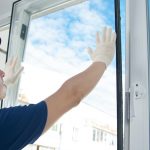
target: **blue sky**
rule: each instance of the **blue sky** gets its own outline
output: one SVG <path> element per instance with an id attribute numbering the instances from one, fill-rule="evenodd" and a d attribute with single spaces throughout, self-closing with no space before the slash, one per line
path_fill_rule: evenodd
<path id="1" fill-rule="evenodd" d="M 61 47 L 67 47 L 71 49 L 74 54 L 75 55 L 79 58 L 83 60 L 87 60 L 89 59 L 85 49 L 90 46 L 94 49 L 95 45 L 95 35 L 96 31 L 98 31 L 102 29 L 102 27 L 106 25 L 111 26 L 114 28 L 114 4 L 113 0 L 109 0 L 109 3 L 101 0 L 92 0 L 63 10 L 32 21 L 31 28 L 30 36 L 30 41 L 35 47 L 38 46 L 49 47 L 53 45 L 55 49 L 55 51 L 49 51 L 49 49 L 45 50 L 45 53 L 49 53 L 55 56 L 61 51 Z M 53 35 L 48 35 L 48 34 L 52 34 Z M 44 28 L 45 30 L 42 29 Z M 39 32 L 37 33 L 34 32 Z M 55 42 L 55 47 L 54 45 Z"/>
<path id="2" fill-rule="evenodd" d="M 91 62 L 90 58 L 86 52 L 86 48 L 89 47 L 95 49 L 95 35 L 97 31 L 102 31 L 103 26 L 110 26 L 114 29 L 115 25 L 114 6 L 114 0 L 104 1 L 106 0 L 92 0 L 85 2 L 42 17 L 31 21 L 25 57 L 25 63 L 34 66 L 34 72 L 39 74 L 43 72 L 42 79 L 45 75 L 45 80 L 41 82 L 40 80 L 38 84 L 45 86 L 45 89 L 51 84 L 52 92 L 58 89 L 58 88 L 64 81 L 70 77 L 86 68 Z M 113 62 L 107 70 L 104 75 L 100 82 L 97 86 L 95 90 L 86 98 L 84 102 L 92 105 L 100 110 L 105 112 L 110 115 L 115 116 L 116 106 L 116 93 L 115 89 L 116 84 L 115 67 L 115 57 Z M 125 13 L 124 5 L 124 1 L 121 1 L 122 29 L 122 39 L 123 54 L 124 52 L 124 41 L 125 43 L 124 34 L 125 30 L 124 29 L 124 11 Z M 45 74 L 51 75 L 51 81 Z M 45 91 L 42 95 L 46 96 L 46 89 Z M 29 90 L 29 94 L 31 92 L 29 88 L 25 90 Z M 41 68 L 41 72 L 39 73 L 39 68 Z M 31 89 L 36 88 L 31 86 Z M 35 100 L 35 97 L 30 96 Z M 38 96 L 38 92 L 36 92 L 37 97 Z M 33 70 L 32 66 L 30 70 Z M 33 78 L 35 75 L 33 72 Z M 60 77 L 57 77 L 59 73 Z M 40 87 L 39 91 L 42 89 Z M 124 60 L 124 54 L 123 57 Z"/>

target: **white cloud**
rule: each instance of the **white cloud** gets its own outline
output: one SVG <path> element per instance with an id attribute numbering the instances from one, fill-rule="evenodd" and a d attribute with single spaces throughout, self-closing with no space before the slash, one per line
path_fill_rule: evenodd
<path id="1" fill-rule="evenodd" d="M 97 11 L 93 9 L 90 9 L 89 4 L 91 3 L 87 2 L 81 4 L 56 13 L 59 17 L 47 17 L 40 19 L 34 20 L 32 24 L 31 25 L 30 40 L 36 42 L 36 41 L 41 43 L 41 45 L 38 44 L 38 48 L 42 47 L 42 48 L 46 49 L 43 51 L 50 53 L 51 49 L 52 50 L 57 52 L 63 50 L 61 49 L 66 49 L 66 45 L 69 49 L 70 46 L 70 51 L 74 51 L 76 54 L 75 48 L 78 49 L 79 47 L 83 49 L 84 49 L 90 46 L 93 47 L 95 42 L 95 35 L 96 31 L 100 30 L 103 25 L 104 27 L 105 23 L 105 16 L 104 16 Z M 83 57 L 87 57 L 83 51 L 82 55 Z M 62 16 L 66 14 L 70 14 L 67 16 Z M 97 3 L 97 0 L 93 2 Z M 71 19 L 74 18 L 76 19 Z"/>

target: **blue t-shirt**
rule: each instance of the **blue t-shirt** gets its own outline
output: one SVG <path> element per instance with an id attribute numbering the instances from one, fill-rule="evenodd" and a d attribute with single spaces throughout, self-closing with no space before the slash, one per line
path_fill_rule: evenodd
<path id="1" fill-rule="evenodd" d="M 42 133 L 46 123 L 47 117 L 47 107 L 45 102 L 43 101 L 37 104 L 31 104 L 28 106 L 19 106 L 7 108 L 0 109 L 0 150 L 20 150 L 27 145 L 32 143 L 36 141 Z"/>

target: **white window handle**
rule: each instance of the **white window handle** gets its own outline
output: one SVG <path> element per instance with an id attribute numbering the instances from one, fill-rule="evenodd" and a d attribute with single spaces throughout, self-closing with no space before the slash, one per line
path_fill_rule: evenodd
<path id="1" fill-rule="evenodd" d="M 135 116 L 136 118 L 135 105 L 135 101 L 144 99 L 145 95 L 145 91 L 146 91 L 144 87 L 143 87 L 141 83 L 137 82 L 133 84 L 132 83 L 130 90 L 130 119 L 134 118 Z"/>

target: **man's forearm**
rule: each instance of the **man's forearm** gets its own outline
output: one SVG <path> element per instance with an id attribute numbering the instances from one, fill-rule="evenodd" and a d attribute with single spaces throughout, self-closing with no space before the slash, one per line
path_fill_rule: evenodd
<path id="1" fill-rule="evenodd" d="M 106 68 L 105 64 L 100 62 L 96 62 L 94 63 L 88 68 L 84 71 L 74 76 L 65 82 L 64 85 L 67 85 L 63 87 L 69 87 L 71 90 L 72 94 L 73 94 L 80 100 L 86 96 L 96 85 L 100 79 L 104 72 Z"/>

